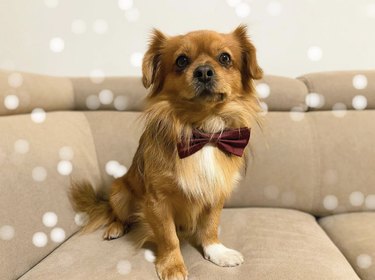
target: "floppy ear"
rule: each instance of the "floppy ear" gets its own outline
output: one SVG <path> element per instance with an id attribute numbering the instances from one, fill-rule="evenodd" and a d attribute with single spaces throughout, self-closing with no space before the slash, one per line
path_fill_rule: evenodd
<path id="1" fill-rule="evenodd" d="M 163 33 L 156 29 L 153 29 L 148 49 L 144 56 L 142 66 L 142 73 L 143 75 L 142 80 L 143 84 L 146 89 L 152 86 L 153 90 L 160 88 L 162 82 L 160 78 L 160 68 L 161 58 L 163 46 L 167 38 Z"/>
<path id="2" fill-rule="evenodd" d="M 259 66 L 257 62 L 256 53 L 256 49 L 250 40 L 247 34 L 247 27 L 244 25 L 239 25 L 233 32 L 233 34 L 240 43 L 242 55 L 242 64 L 241 68 L 242 78 L 242 82 L 244 89 L 248 89 L 250 86 L 250 79 L 261 79 L 263 75 L 263 70 Z"/>

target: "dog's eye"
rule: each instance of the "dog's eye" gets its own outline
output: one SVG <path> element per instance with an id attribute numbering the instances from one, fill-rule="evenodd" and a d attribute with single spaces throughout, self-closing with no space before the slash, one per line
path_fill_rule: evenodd
<path id="1" fill-rule="evenodd" d="M 223 65 L 227 65 L 231 62 L 231 58 L 229 54 L 227 53 L 222 53 L 219 57 L 219 62 Z"/>
<path id="2" fill-rule="evenodd" d="M 182 69 L 186 67 L 188 65 L 189 61 L 187 56 L 183 55 L 179 56 L 176 60 L 176 64 L 178 68 Z"/>

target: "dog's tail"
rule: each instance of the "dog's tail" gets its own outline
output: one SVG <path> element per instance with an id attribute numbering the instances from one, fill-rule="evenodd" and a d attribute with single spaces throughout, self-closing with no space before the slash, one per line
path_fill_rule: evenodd
<path id="1" fill-rule="evenodd" d="M 69 192 L 69 198 L 71 203 L 74 210 L 79 213 L 83 213 L 86 217 L 82 230 L 82 233 L 88 233 L 96 230 L 103 226 L 107 225 L 114 220 L 114 215 L 111 207 L 109 201 L 105 199 L 103 194 L 99 193 L 101 192 L 96 193 L 94 189 L 90 183 L 86 181 L 80 182 L 72 182 Z"/>

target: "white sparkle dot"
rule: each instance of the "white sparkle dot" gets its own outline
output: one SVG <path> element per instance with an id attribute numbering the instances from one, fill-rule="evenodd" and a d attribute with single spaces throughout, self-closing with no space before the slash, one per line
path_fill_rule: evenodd
<path id="1" fill-rule="evenodd" d="M 261 108 L 263 111 L 263 112 L 267 113 L 265 112 L 268 112 L 268 107 L 267 103 L 263 102 L 261 102 L 259 103 Z"/>
<path id="2" fill-rule="evenodd" d="M 14 228 L 12 226 L 8 225 L 5 225 L 0 228 L 0 239 L 3 240 L 10 240 L 14 238 L 15 232 Z"/>
<path id="3" fill-rule="evenodd" d="M 332 114 L 336 117 L 340 118 L 344 117 L 347 113 L 347 108 L 345 104 L 343 103 L 335 103 L 332 108 Z"/>
<path id="4" fill-rule="evenodd" d="M 22 86 L 23 82 L 23 76 L 19 73 L 16 72 L 11 74 L 8 77 L 8 83 L 11 87 L 16 88 Z"/>
<path id="5" fill-rule="evenodd" d="M 122 10 L 128 10 L 132 8 L 133 6 L 133 0 L 119 0 L 118 3 L 119 8 Z"/>
<path id="6" fill-rule="evenodd" d="M 317 46 L 312 46 L 308 49 L 307 54 L 308 58 L 312 61 L 317 61 L 321 60 L 323 53 L 321 48 Z"/>
<path id="7" fill-rule="evenodd" d="M 50 47 L 51 51 L 56 52 L 54 53 L 59 53 L 63 51 L 65 46 L 64 40 L 63 39 L 59 37 L 55 37 L 50 40 Z"/>
<path id="8" fill-rule="evenodd" d="M 267 199 L 269 199 L 273 200 L 277 199 L 279 195 L 279 191 L 278 187 L 274 186 L 275 185 L 271 185 L 264 188 L 264 193 Z"/>
<path id="9" fill-rule="evenodd" d="M 304 119 L 305 115 L 304 110 L 300 107 L 293 107 L 290 112 L 289 115 L 292 120 L 298 122 L 298 121 L 302 121 Z"/>
<path id="10" fill-rule="evenodd" d="M 71 25 L 71 31 L 76 34 L 82 34 L 86 32 L 86 22 L 84 20 L 80 19 L 77 19 L 73 21 Z"/>
<path id="11" fill-rule="evenodd" d="M 251 11 L 250 6 L 246 3 L 242 2 L 244 3 L 240 3 L 235 7 L 235 11 L 238 17 L 243 18 L 247 17 L 250 13 Z"/>
<path id="12" fill-rule="evenodd" d="M 59 2 L 58 0 L 44 0 L 45 5 L 50 8 L 56 8 L 58 6 Z"/>
<path id="13" fill-rule="evenodd" d="M 357 257 L 357 264 L 361 269 L 365 269 L 369 268 L 372 264 L 372 257 L 370 255 L 364 254 L 362 254 Z"/>
<path id="14" fill-rule="evenodd" d="M 37 247 L 43 247 L 47 245 L 48 239 L 46 234 L 42 232 L 35 232 L 32 239 L 33 244 Z"/>
<path id="15" fill-rule="evenodd" d="M 43 224 L 47 227 L 53 227 L 57 224 L 58 218 L 56 214 L 57 213 L 51 212 L 45 212 L 42 218 Z"/>
<path id="16" fill-rule="evenodd" d="M 131 64 L 135 67 L 140 67 L 142 66 L 142 62 L 144 54 L 140 52 L 136 52 L 132 54 L 130 60 Z"/>
<path id="17" fill-rule="evenodd" d="M 138 20 L 140 16 L 140 13 L 138 9 L 136 8 L 132 8 L 130 9 L 125 12 L 125 16 L 129 22 L 133 22 Z"/>
<path id="18" fill-rule="evenodd" d="M 112 160 L 107 162 L 105 167 L 107 174 L 111 175 L 115 178 L 118 178 L 123 176 L 127 172 L 127 168 L 118 162 L 114 160 Z"/>
<path id="19" fill-rule="evenodd" d="M 156 258 L 154 252 L 148 249 L 146 249 L 144 253 L 144 255 L 145 259 L 149 262 L 153 262 L 152 263 L 154 262 Z"/>
<path id="20" fill-rule="evenodd" d="M 100 106 L 100 102 L 99 98 L 95 95 L 91 95 L 86 98 L 86 104 L 87 108 L 91 110 L 95 110 L 99 108 Z"/>
<path id="21" fill-rule="evenodd" d="M 312 108 L 319 108 L 323 106 L 324 104 L 324 98 L 321 94 L 315 93 L 310 93 L 306 95 L 305 100 L 306 105 Z"/>
<path id="22" fill-rule="evenodd" d="M 243 1 L 241 0 L 226 0 L 227 4 L 231 7 L 234 7 L 238 5 Z"/>
<path id="23" fill-rule="evenodd" d="M 280 2 L 276 1 L 271 1 L 267 6 L 267 12 L 272 16 L 277 16 L 281 14 L 282 10 L 282 6 Z"/>
<path id="24" fill-rule="evenodd" d="M 45 180 L 47 176 L 47 172 L 45 168 L 40 166 L 36 166 L 38 167 L 33 168 L 32 173 L 32 177 L 34 181 L 41 182 Z"/>
<path id="25" fill-rule="evenodd" d="M 46 117 L 46 112 L 41 108 L 36 108 L 32 110 L 31 115 L 31 120 L 36 123 L 43 123 L 45 121 Z"/>
<path id="26" fill-rule="evenodd" d="M 103 82 L 105 78 L 105 74 L 103 70 L 99 69 L 95 69 L 90 72 L 90 79 L 93 83 L 98 84 L 102 83 Z"/>
<path id="27" fill-rule="evenodd" d="M 29 150 L 29 142 L 27 140 L 23 139 L 19 139 L 15 142 L 14 147 L 14 149 L 16 153 L 22 154 L 26 154 Z"/>
<path id="28" fill-rule="evenodd" d="M 107 105 L 111 103 L 112 103 L 114 96 L 113 98 L 113 94 L 111 90 L 105 89 L 103 90 L 101 90 L 99 94 L 99 99 L 102 104 Z"/>
<path id="29" fill-rule="evenodd" d="M 372 3 L 368 4 L 366 11 L 367 9 L 367 15 L 368 17 L 372 17 L 375 18 L 375 3 Z"/>
<path id="30" fill-rule="evenodd" d="M 336 196 L 332 195 L 326 195 L 328 196 L 324 197 L 323 202 L 324 207 L 328 210 L 333 210 L 337 208 L 338 204 L 338 200 Z"/>
<path id="31" fill-rule="evenodd" d="M 19 104 L 19 98 L 15 95 L 7 95 L 4 100 L 4 106 L 9 110 L 14 110 L 18 108 Z"/>
<path id="32" fill-rule="evenodd" d="M 125 260 L 120 260 L 117 264 L 116 268 L 117 268 L 118 273 L 122 275 L 126 275 L 130 273 L 132 268 L 131 263 L 129 261 Z"/>
<path id="33" fill-rule="evenodd" d="M 114 101 L 114 108 L 115 106 L 116 110 L 121 111 L 125 110 L 128 106 L 128 98 L 125 96 L 117 96 Z"/>
<path id="34" fill-rule="evenodd" d="M 265 99 L 263 98 L 267 98 L 270 94 L 270 87 L 265 83 L 260 83 L 256 85 L 256 90 L 258 94 L 259 97 Z"/>
<path id="35" fill-rule="evenodd" d="M 108 28 L 108 24 L 106 20 L 102 19 L 99 19 L 94 22 L 93 27 L 94 32 L 98 34 L 103 34 L 107 32 Z"/>
<path id="36" fill-rule="evenodd" d="M 362 205 L 364 202 L 364 194 L 362 192 L 356 191 L 357 192 L 352 192 L 349 197 L 350 202 L 353 206 L 357 206 L 357 207 Z"/>
<path id="37" fill-rule="evenodd" d="M 65 240 L 65 231 L 61 228 L 55 228 L 51 230 L 50 236 L 51 240 L 56 243 L 60 243 Z"/>
<path id="38" fill-rule="evenodd" d="M 375 195 L 373 194 L 369 195 L 367 195 L 365 202 L 365 204 L 366 208 L 371 209 L 375 209 Z"/>
<path id="39" fill-rule="evenodd" d="M 352 100 L 352 106 L 357 110 L 362 110 L 366 108 L 367 106 L 367 98 L 365 96 L 361 95 L 356 95 Z"/>
<path id="40" fill-rule="evenodd" d="M 65 160 L 72 160 L 74 156 L 74 153 L 72 148 L 68 146 L 64 146 L 59 149 L 59 155 L 60 159 Z"/>
<path id="41" fill-rule="evenodd" d="M 72 171 L 73 167 L 71 162 L 66 160 L 62 160 L 58 163 L 57 170 L 60 174 L 65 176 L 69 175 Z"/>
<path id="42" fill-rule="evenodd" d="M 77 212 L 74 218 L 74 222 L 75 220 L 76 225 L 81 226 L 82 226 L 86 225 L 89 220 L 89 218 L 87 214 L 83 212 L 79 212 L 78 214 Z"/>
<path id="43" fill-rule="evenodd" d="M 368 83 L 366 76 L 362 75 L 359 74 L 354 76 L 352 81 L 353 87 L 360 90 L 366 88 Z"/>

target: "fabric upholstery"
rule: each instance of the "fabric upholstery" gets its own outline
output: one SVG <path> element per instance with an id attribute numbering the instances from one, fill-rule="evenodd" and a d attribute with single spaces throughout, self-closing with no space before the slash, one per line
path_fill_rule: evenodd
<path id="1" fill-rule="evenodd" d="M 375 224 L 375 212 L 364 212 L 362 213 L 352 213 L 336 215 L 331 216 L 320 219 L 319 223 L 327 233 L 331 239 L 343 253 L 362 280 L 371 280 L 375 279 L 375 244 L 374 240 Z"/>
<path id="2" fill-rule="evenodd" d="M 358 277 L 345 258 L 318 225 L 313 217 L 298 211 L 275 209 L 250 208 L 248 209 L 227 209 L 222 213 L 220 236 L 224 245 L 240 251 L 244 255 L 245 261 L 241 266 L 232 268 L 219 267 L 204 259 L 198 250 L 185 243 L 182 246 L 182 252 L 189 274 L 189 279 L 252 280 L 266 279 L 270 280 L 291 279 L 325 280 L 338 279 L 356 280 Z M 47 279 L 72 279 L 132 279 L 145 280 L 158 279 L 153 264 L 145 260 L 145 248 L 138 251 L 134 250 L 130 244 L 127 236 L 113 241 L 101 241 L 101 231 L 88 235 L 75 235 L 34 268 L 23 276 L 20 280 Z M 130 263 L 132 269 L 121 269 L 124 260 Z M 117 269 L 119 266 L 121 272 L 129 272 L 125 275 L 120 274 Z"/>
<path id="3" fill-rule="evenodd" d="M 0 279 L 15 279 L 37 263 L 60 244 L 51 240 L 50 235 L 52 229 L 57 227 L 64 229 L 66 238 L 77 231 L 78 227 L 74 221 L 75 214 L 72 209 L 67 197 L 67 192 L 70 182 L 70 177 L 81 176 L 98 186 L 101 180 L 98 168 L 95 150 L 88 124 L 83 113 L 75 112 L 55 112 L 47 114 L 44 123 L 33 123 L 28 115 L 22 115 L 0 118 L 0 150 L 3 155 L 0 161 L 0 208 L 0 227 L 7 225 L 14 228 L 14 237 L 10 240 L 0 240 Z M 46 227 L 41 218 L 47 212 L 53 212 L 58 216 L 57 224 L 52 228 Z M 42 232 L 48 236 L 48 243 L 43 247 L 36 247 L 32 242 L 35 232 Z M 72 163 L 73 169 L 71 175 L 62 175 L 58 170 L 59 163 L 61 173 L 68 169 L 60 162 L 64 159 Z M 61 152 L 61 147 L 70 147 L 73 152 L 73 158 L 66 159 L 71 156 Z M 20 139 L 27 141 L 23 143 Z"/>

